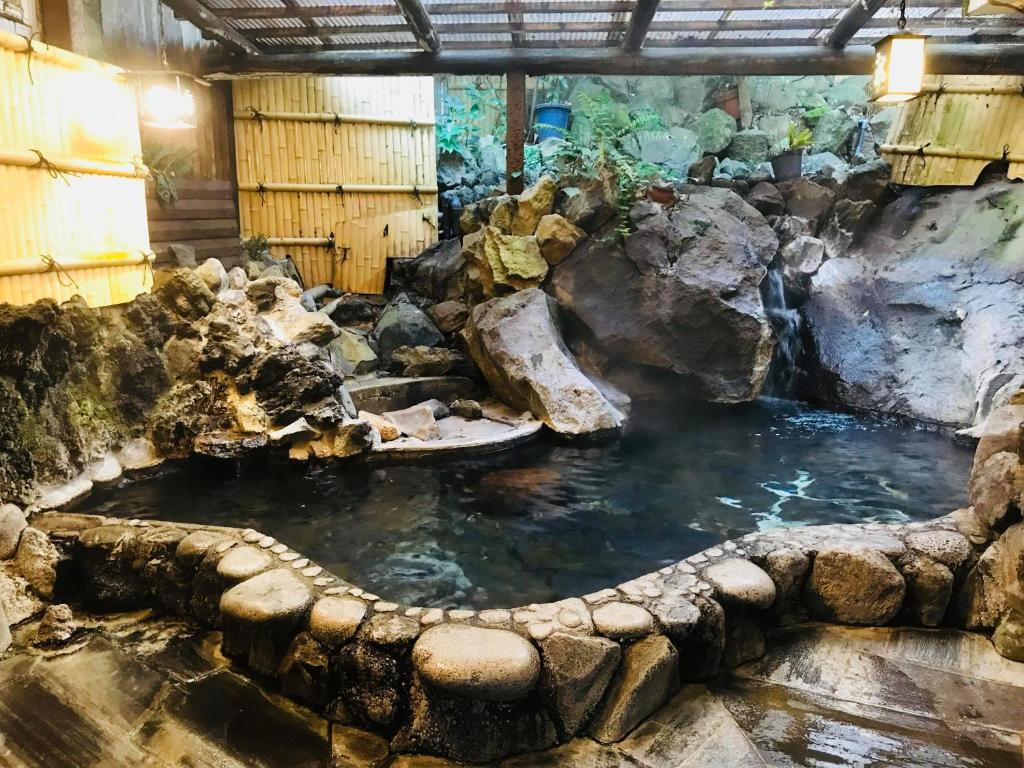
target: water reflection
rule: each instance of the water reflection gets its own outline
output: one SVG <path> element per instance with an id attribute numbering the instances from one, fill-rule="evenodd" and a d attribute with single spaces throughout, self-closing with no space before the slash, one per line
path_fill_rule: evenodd
<path id="1" fill-rule="evenodd" d="M 284 541 L 344 577 L 393 599 L 439 606 L 515 605 L 592 591 L 664 565 L 727 538 L 758 529 L 811 523 L 906 520 L 930 517 L 953 510 L 963 501 L 971 457 L 943 436 L 782 401 L 764 400 L 746 406 L 649 408 L 635 414 L 632 429 L 620 439 L 569 443 L 550 438 L 495 456 L 421 464 L 369 465 L 362 463 L 308 468 L 276 463 L 244 464 L 240 473 L 211 471 L 208 465 L 190 464 L 123 488 L 101 491 L 87 501 L 87 508 L 118 516 L 226 524 L 257 528 Z"/>

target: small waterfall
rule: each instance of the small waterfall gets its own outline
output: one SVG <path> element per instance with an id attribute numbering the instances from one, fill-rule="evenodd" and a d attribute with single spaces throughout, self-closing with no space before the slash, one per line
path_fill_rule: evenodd
<path id="1" fill-rule="evenodd" d="M 764 395 L 787 398 L 793 395 L 797 377 L 797 364 L 802 350 L 801 333 L 801 318 L 798 310 L 786 306 L 782 269 L 771 266 L 761 284 L 761 295 L 766 314 L 775 332 L 778 339 L 767 381 L 764 388 Z"/>

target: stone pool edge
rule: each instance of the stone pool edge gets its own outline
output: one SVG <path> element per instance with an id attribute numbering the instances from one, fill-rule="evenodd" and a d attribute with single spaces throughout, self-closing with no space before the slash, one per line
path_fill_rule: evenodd
<path id="1" fill-rule="evenodd" d="M 223 630 L 222 652 L 289 696 L 339 722 L 352 722 L 384 734 L 397 752 L 422 752 L 470 762 L 489 762 L 512 754 L 539 750 L 584 734 L 608 744 L 622 739 L 687 682 L 700 680 L 764 654 L 764 628 L 810 620 L 880 626 L 895 620 L 933 626 L 948 618 L 956 626 L 978 630 L 979 569 L 993 543 L 968 508 L 928 522 L 810 526 L 747 534 L 630 581 L 585 596 L 509 609 L 449 610 L 400 605 L 345 582 L 286 545 L 257 531 L 59 512 L 35 513 L 30 523 L 51 541 L 56 554 L 54 597 L 70 595 L 101 611 L 153 606 Z"/>

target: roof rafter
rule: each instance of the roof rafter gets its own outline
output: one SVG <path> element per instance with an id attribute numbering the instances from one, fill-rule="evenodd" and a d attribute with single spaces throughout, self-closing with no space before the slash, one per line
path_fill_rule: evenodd
<path id="1" fill-rule="evenodd" d="M 420 0 L 394 0 L 419 46 L 425 51 L 432 53 L 438 53 L 441 49 L 441 41 L 428 13 Z"/>
<path id="2" fill-rule="evenodd" d="M 827 47 L 840 51 L 849 41 L 875 14 L 886 0 L 855 0 L 852 4 L 839 19 L 825 38 L 824 43 Z"/>
<path id="3" fill-rule="evenodd" d="M 233 53 L 256 56 L 261 55 L 261 50 L 248 38 L 226 24 L 222 19 L 196 0 L 162 0 L 164 4 L 172 10 L 176 16 L 189 22 L 199 29 L 204 36 L 214 40 Z"/>
<path id="4" fill-rule="evenodd" d="M 637 4 L 632 13 L 621 46 L 623 51 L 632 53 L 641 50 L 655 14 L 660 4 L 660 0 L 637 0 Z"/>

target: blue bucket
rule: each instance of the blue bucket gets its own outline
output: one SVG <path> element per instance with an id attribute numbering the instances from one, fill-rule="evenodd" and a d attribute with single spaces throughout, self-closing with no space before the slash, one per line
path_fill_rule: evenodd
<path id="1" fill-rule="evenodd" d="M 572 108 L 566 104 L 546 103 L 536 106 L 534 113 L 534 119 L 537 141 L 542 141 L 548 138 L 564 138 L 567 131 Z"/>

